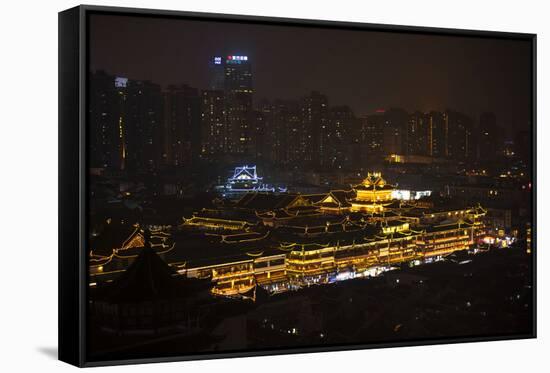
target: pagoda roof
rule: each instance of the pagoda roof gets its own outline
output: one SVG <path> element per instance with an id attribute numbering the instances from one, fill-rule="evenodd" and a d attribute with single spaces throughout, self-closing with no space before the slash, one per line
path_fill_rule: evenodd
<path id="1" fill-rule="evenodd" d="M 336 208 L 349 207 L 351 206 L 349 199 L 354 197 L 355 193 L 353 192 L 341 190 L 333 190 L 328 193 L 324 198 L 317 203 L 319 206 Z"/>
<path id="2" fill-rule="evenodd" d="M 369 171 L 366 178 L 360 184 L 353 186 L 353 189 L 358 190 L 367 190 L 371 191 L 378 190 L 390 190 L 394 189 L 394 186 L 389 184 L 382 178 L 381 173 L 377 172 L 370 173 Z"/>
<path id="3" fill-rule="evenodd" d="M 129 224 L 116 223 L 110 220 L 105 225 L 104 223 L 102 230 L 96 235 L 91 236 L 89 241 L 91 252 L 96 256 L 109 256 L 116 250 L 124 246 L 124 243 L 139 234 L 139 227 Z"/>
<path id="4" fill-rule="evenodd" d="M 291 207 L 293 203 L 300 197 L 300 195 L 283 193 L 279 194 L 264 192 L 247 192 L 236 204 L 237 208 L 259 211 L 267 211 Z"/>
<path id="5" fill-rule="evenodd" d="M 255 180 L 262 179 L 257 176 L 256 166 L 250 166 L 246 165 L 241 167 L 235 167 L 234 172 L 233 176 L 228 180 L 236 181 L 237 180 Z"/>
<path id="6" fill-rule="evenodd" d="M 289 213 L 287 210 L 283 209 L 277 209 L 279 210 L 271 211 L 267 211 L 259 213 L 256 215 L 263 219 L 287 219 L 292 218 L 296 216 L 294 213 Z"/>
<path id="7" fill-rule="evenodd" d="M 317 194 L 301 194 L 300 196 L 311 203 L 311 204 L 315 204 L 321 201 L 327 197 L 327 193 L 319 193 Z"/>
<path id="8" fill-rule="evenodd" d="M 347 190 L 333 190 L 329 193 L 332 195 L 338 200 L 343 203 L 352 198 L 356 197 L 356 192 L 353 190 L 345 191 Z"/>
<path id="9" fill-rule="evenodd" d="M 251 232 L 231 235 L 195 234 L 190 234 L 186 232 L 178 232 L 175 238 L 176 245 L 175 249 L 165 254 L 165 260 L 169 263 L 184 263 L 187 268 L 199 267 L 203 266 L 251 260 L 259 253 L 266 255 L 273 252 L 278 245 L 272 237 L 272 234 L 263 234 Z"/>
<path id="10" fill-rule="evenodd" d="M 219 209 L 203 209 L 197 213 L 193 215 L 194 218 L 207 219 L 230 220 L 233 221 L 240 221 L 248 223 L 253 225 L 258 223 L 260 219 L 258 217 L 255 213 L 242 210 L 221 208 Z"/>
<path id="11" fill-rule="evenodd" d="M 395 188 L 392 186 L 387 184 L 383 185 L 369 185 L 359 184 L 352 187 L 356 190 L 365 191 L 377 191 L 375 190 L 383 191 L 388 190 L 392 190 Z"/>
<path id="12" fill-rule="evenodd" d="M 184 279 L 176 277 L 175 271 L 165 262 L 149 247 L 145 247 L 141 251 L 130 267 L 109 285 L 104 290 L 99 297 L 111 303 L 138 303 L 150 301 L 165 300 L 185 297 L 186 293 L 183 286 Z"/>
<path id="13" fill-rule="evenodd" d="M 317 206 L 293 206 L 291 207 L 283 209 L 286 211 L 290 214 L 294 216 L 303 216 L 307 215 L 318 214 L 319 210 Z"/>
<path id="14" fill-rule="evenodd" d="M 306 250 L 311 250 L 332 246 L 364 242 L 365 238 L 374 237 L 377 233 L 381 233 L 380 227 L 374 226 L 376 225 L 367 224 L 362 227 L 358 227 L 348 222 L 350 229 L 327 232 L 308 232 L 308 234 L 295 234 L 292 236 L 287 235 L 294 232 L 290 232 L 285 228 L 281 229 L 277 232 L 281 237 L 281 242 L 282 246 L 291 247 L 301 246 Z"/>

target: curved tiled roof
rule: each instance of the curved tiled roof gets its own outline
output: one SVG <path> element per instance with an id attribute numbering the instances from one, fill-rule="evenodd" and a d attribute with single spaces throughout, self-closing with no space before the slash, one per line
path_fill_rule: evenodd
<path id="1" fill-rule="evenodd" d="M 393 185 L 387 184 L 385 180 L 382 178 L 381 173 L 374 172 L 376 173 L 368 173 L 366 178 L 362 182 L 362 183 L 354 186 L 353 188 L 356 190 L 390 190 L 394 189 Z"/>
<path id="2" fill-rule="evenodd" d="M 138 256 L 128 269 L 121 274 L 118 278 L 105 289 L 101 297 L 105 300 L 112 303 L 138 303 L 150 301 L 171 299 L 185 297 L 187 293 L 182 289 L 183 279 L 174 277 L 175 272 L 149 247 L 145 247 L 140 252 Z"/>

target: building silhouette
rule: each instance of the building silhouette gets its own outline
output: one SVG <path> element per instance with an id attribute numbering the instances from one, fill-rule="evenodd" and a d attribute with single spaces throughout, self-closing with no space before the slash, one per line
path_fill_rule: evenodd
<path id="1" fill-rule="evenodd" d="M 154 170 L 158 165 L 160 160 L 163 128 L 163 114 L 164 110 L 162 93 L 160 85 L 148 81 L 134 80 L 128 80 L 126 87 L 121 87 L 120 92 L 124 98 L 123 103 L 123 114 L 121 117 L 121 124 L 120 128 L 123 133 L 124 139 L 124 148 L 123 157 L 125 168 L 132 172 L 141 172 Z"/>
<path id="2" fill-rule="evenodd" d="M 443 158 L 448 156 L 448 132 L 447 121 L 446 121 L 443 113 L 435 111 L 431 111 L 428 115 L 428 150 L 427 155 L 438 158 Z"/>
<path id="3" fill-rule="evenodd" d="M 381 156 L 383 152 L 384 131 L 385 119 L 383 115 L 383 110 L 374 114 L 368 115 L 361 120 L 361 141 L 363 145 L 363 150 L 364 158 L 368 159 L 374 156 Z"/>
<path id="4" fill-rule="evenodd" d="M 475 140 L 472 135 L 473 131 L 473 122 L 471 118 L 461 113 L 454 111 L 448 110 L 443 114 L 446 122 L 446 128 L 448 129 L 447 154 L 449 158 L 461 161 L 474 158 L 475 157 L 474 144 Z"/>
<path id="5" fill-rule="evenodd" d="M 282 165 L 290 166 L 304 160 L 306 156 L 308 138 L 309 134 L 304 127 L 305 125 L 301 117 L 300 105 L 298 101 L 290 100 L 276 100 L 274 104 L 273 112 L 274 131 L 277 137 L 275 141 L 274 158 L 275 162 Z"/>
<path id="6" fill-rule="evenodd" d="M 404 154 L 406 147 L 406 137 L 405 132 L 407 128 L 408 116 L 407 112 L 405 110 L 396 108 L 391 108 L 382 114 L 384 118 L 383 141 L 383 152 L 385 155 L 394 154 Z"/>
<path id="7" fill-rule="evenodd" d="M 184 85 L 169 85 L 164 95 L 165 121 L 163 141 L 164 149 L 163 157 L 167 164 L 174 166 L 179 166 L 188 164 L 198 157 L 200 150 L 200 99 L 197 89 Z"/>
<path id="8" fill-rule="evenodd" d="M 201 155 L 206 158 L 211 158 L 225 154 L 228 148 L 228 133 L 225 106 L 225 95 L 223 90 L 204 90 L 201 94 L 200 102 L 201 120 L 201 138 L 202 142 L 201 151 Z"/>
<path id="9" fill-rule="evenodd" d="M 248 155 L 251 149 L 252 113 L 253 96 L 252 77 L 252 68 L 247 56 L 238 56 L 235 55 L 226 57 L 224 69 L 225 74 L 224 79 L 224 84 L 228 138 L 228 143 L 227 152 L 242 155 Z"/>
<path id="10" fill-rule="evenodd" d="M 349 166 L 351 161 L 354 157 L 353 150 L 354 139 L 358 137 L 359 133 L 359 128 L 357 120 L 353 112 L 349 106 L 344 105 L 342 106 L 334 106 L 329 109 L 329 119 L 330 139 L 328 152 L 329 161 L 328 165 L 338 168 Z"/>
<path id="11" fill-rule="evenodd" d="M 406 137 L 405 144 L 406 142 L 405 153 L 407 155 L 420 155 L 424 156 L 428 154 L 428 137 L 429 119 L 427 115 L 419 111 L 416 111 L 409 115 L 409 119 L 407 124 Z"/>
<path id="12" fill-rule="evenodd" d="M 121 119 L 124 107 L 124 93 L 122 89 L 126 84 L 126 80 L 120 78 L 117 82 L 118 88 L 115 84 L 115 77 L 103 71 L 98 71 L 90 74 L 89 109 L 90 166 L 94 168 L 123 169 L 124 132 L 120 131 Z"/>
<path id="13" fill-rule="evenodd" d="M 501 134 L 497 125 L 495 113 L 486 112 L 481 114 L 479 119 L 478 136 L 479 141 L 477 154 L 480 161 L 490 161 L 496 159 L 499 145 L 502 139 Z"/>
<path id="14" fill-rule="evenodd" d="M 99 70 L 98 72 L 90 74 L 90 143 L 92 154 L 90 162 L 92 167 L 104 168 L 114 170 L 137 172 L 152 170 L 158 166 L 162 154 L 163 120 L 164 113 L 162 92 L 160 86 L 149 81 L 132 80 L 122 77 L 115 77 Z"/>
<path id="15" fill-rule="evenodd" d="M 317 164 L 321 165 L 325 165 L 329 164 L 330 152 L 330 139 L 331 133 L 328 121 L 328 100 L 326 96 L 316 91 L 314 91 L 301 99 L 301 116 L 303 133 L 304 157 L 305 162 L 313 165 Z"/>
<path id="16" fill-rule="evenodd" d="M 201 97 L 201 130 L 202 140 L 200 152 L 205 159 L 215 160 L 222 156 L 229 155 L 245 158 L 253 153 L 253 137 L 255 116 L 253 110 L 253 89 L 252 68 L 248 56 L 236 55 L 222 56 L 213 56 L 209 63 L 210 78 L 209 89 L 202 92 Z"/>

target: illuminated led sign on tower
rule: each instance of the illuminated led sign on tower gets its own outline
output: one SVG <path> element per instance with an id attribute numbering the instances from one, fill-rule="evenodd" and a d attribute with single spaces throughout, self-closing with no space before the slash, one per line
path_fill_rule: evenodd
<path id="1" fill-rule="evenodd" d="M 248 61 L 248 56 L 230 55 L 228 56 L 227 57 L 227 63 L 239 63 L 242 61 Z"/>
<path id="2" fill-rule="evenodd" d="M 115 87 L 119 88 L 123 88 L 127 87 L 128 79 L 129 78 L 121 77 L 116 77 L 114 83 Z"/>

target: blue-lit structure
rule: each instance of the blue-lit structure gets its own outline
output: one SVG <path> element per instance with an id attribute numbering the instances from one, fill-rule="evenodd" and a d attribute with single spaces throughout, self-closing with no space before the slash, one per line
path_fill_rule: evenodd
<path id="1" fill-rule="evenodd" d="M 253 191 L 264 192 L 270 192 L 274 193 L 278 192 L 282 193 L 287 191 L 287 187 L 276 186 L 264 183 L 262 177 L 258 176 L 256 166 L 243 165 L 245 166 L 235 167 L 234 171 L 232 176 L 228 178 L 226 184 L 217 187 L 218 191 L 220 191 L 224 197 L 229 197 L 242 194 Z"/>

